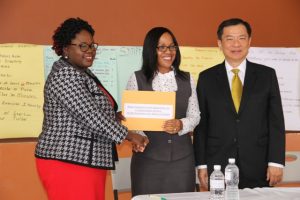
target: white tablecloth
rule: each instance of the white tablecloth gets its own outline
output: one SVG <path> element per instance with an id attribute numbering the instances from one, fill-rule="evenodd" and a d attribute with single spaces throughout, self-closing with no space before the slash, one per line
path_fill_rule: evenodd
<path id="1" fill-rule="evenodd" d="M 240 200 L 300 200 L 300 187 L 291 187 L 293 188 L 284 187 L 280 188 L 279 187 L 275 188 L 262 188 L 248 189 L 244 189 L 240 190 Z M 174 193 L 166 194 L 144 195 L 140 195 L 133 198 L 131 199 L 134 200 L 161 200 L 160 196 L 161 197 L 165 198 L 167 200 L 202 200 L 209 199 L 209 192 L 192 192 L 188 193 Z"/>

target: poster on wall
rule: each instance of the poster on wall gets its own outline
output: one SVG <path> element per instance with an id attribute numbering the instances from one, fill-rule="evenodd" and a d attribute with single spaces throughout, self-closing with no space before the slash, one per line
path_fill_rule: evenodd
<path id="1" fill-rule="evenodd" d="M 18 44 L 5 44 L 0 46 L 0 138 L 10 138 L 31 137 L 35 137 L 39 135 L 41 130 L 43 115 L 42 109 L 43 103 L 44 71 L 43 58 L 43 47 L 38 45 Z"/>
<path id="2" fill-rule="evenodd" d="M 0 138 L 15 138 L 38 137 L 41 131 L 43 116 L 42 108 L 43 104 L 43 89 L 45 81 L 51 69 L 53 62 L 59 59 L 50 46 L 46 45 L 14 44 L 0 44 Z M 300 131 L 300 48 L 265 48 L 251 47 L 247 58 L 251 61 L 263 64 L 274 68 L 276 71 L 282 98 L 286 130 L 289 131 Z M 92 67 L 90 68 L 118 102 L 119 106 L 119 110 L 121 110 L 121 96 L 125 88 L 130 75 L 141 68 L 142 62 L 142 47 L 138 46 L 102 46 L 97 49 L 96 58 Z M 181 69 L 190 72 L 196 84 L 198 76 L 200 72 L 225 60 L 222 53 L 217 47 L 180 47 L 182 56 Z"/>

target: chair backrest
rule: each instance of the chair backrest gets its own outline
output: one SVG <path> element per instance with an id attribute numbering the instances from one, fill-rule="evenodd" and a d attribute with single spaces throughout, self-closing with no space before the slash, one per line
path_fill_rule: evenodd
<path id="1" fill-rule="evenodd" d="M 282 183 L 300 183 L 300 151 L 287 151 L 286 154 L 286 160 L 283 177 Z"/>
<path id="2" fill-rule="evenodd" d="M 114 199 L 117 200 L 118 200 L 118 192 L 132 191 L 131 190 L 131 184 L 130 169 L 131 157 L 126 157 L 128 158 L 119 158 L 119 160 L 120 161 L 116 162 L 116 166 L 115 170 L 111 170 L 112 184 L 114 195 Z"/>

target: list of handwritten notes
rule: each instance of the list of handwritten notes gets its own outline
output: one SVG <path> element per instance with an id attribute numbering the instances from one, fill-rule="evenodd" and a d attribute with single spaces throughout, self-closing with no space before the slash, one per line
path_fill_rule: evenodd
<path id="1" fill-rule="evenodd" d="M 180 67 L 182 70 L 190 72 L 195 81 L 195 85 L 197 82 L 199 73 L 206 69 L 207 69 L 213 66 L 222 62 L 223 62 L 224 58 L 224 57 L 221 51 L 216 47 L 209 47 L 205 48 L 199 47 L 180 47 L 182 57 L 181 58 L 181 65 Z"/>
<path id="2" fill-rule="evenodd" d="M 248 57 L 249 60 L 258 63 L 271 67 L 275 69 L 279 85 L 284 113 L 286 130 L 295 131 L 300 129 L 300 66 L 300 48 L 265 48 L 251 47 Z"/>
<path id="3" fill-rule="evenodd" d="M 92 71 L 98 78 L 106 89 L 110 92 L 112 96 L 116 99 L 118 98 L 117 89 L 117 59 L 116 55 L 117 49 L 116 47 L 108 46 L 102 46 L 98 48 L 95 60 L 94 61 L 93 66 L 90 68 Z"/>
<path id="4" fill-rule="evenodd" d="M 43 49 L 41 46 L 21 44 L 4 44 L 0 46 L 0 128 L 1 126 L 0 134 L 0 138 L 12 138 L 25 136 L 28 137 L 34 137 L 38 136 L 41 130 L 43 114 L 42 113 L 43 93 L 44 79 L 43 72 L 44 74 L 43 59 Z"/>

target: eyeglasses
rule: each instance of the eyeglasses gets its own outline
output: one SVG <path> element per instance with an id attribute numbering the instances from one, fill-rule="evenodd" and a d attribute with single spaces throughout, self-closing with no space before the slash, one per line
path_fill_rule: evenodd
<path id="1" fill-rule="evenodd" d="M 166 52 L 168 48 L 170 52 L 171 51 L 176 51 L 178 48 L 178 46 L 173 45 L 171 46 L 157 46 L 158 51 L 162 52 Z"/>
<path id="2" fill-rule="evenodd" d="M 98 46 L 98 44 L 97 43 L 93 43 L 89 45 L 85 43 L 80 43 L 82 44 L 70 44 L 72 45 L 79 46 L 80 50 L 83 52 L 85 52 L 89 50 L 90 49 L 94 51 L 95 50 L 97 50 Z"/>

